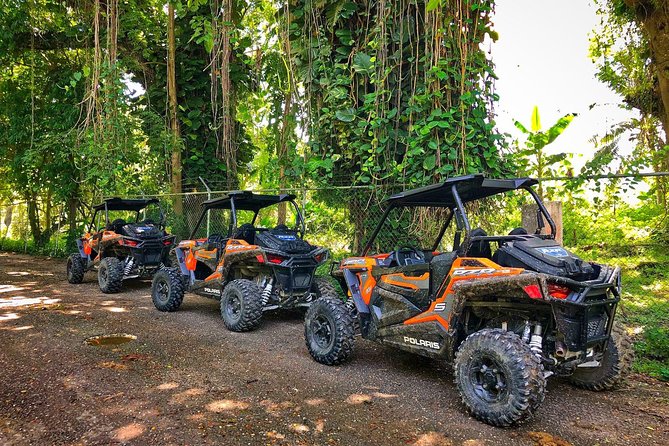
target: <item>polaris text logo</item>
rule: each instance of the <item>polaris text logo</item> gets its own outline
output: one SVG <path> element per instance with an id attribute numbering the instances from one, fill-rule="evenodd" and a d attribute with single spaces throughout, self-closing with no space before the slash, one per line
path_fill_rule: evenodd
<path id="1" fill-rule="evenodd" d="M 205 286 L 204 291 L 211 294 L 219 295 L 221 294 L 220 290 L 210 288 L 206 287 Z"/>
<path id="2" fill-rule="evenodd" d="M 418 346 L 425 347 L 438 350 L 440 349 L 440 346 L 438 342 L 430 341 L 421 339 L 417 339 L 412 337 L 404 336 L 403 340 L 406 344 L 407 343 Z"/>
<path id="3" fill-rule="evenodd" d="M 564 248 L 560 247 L 548 247 L 546 248 L 538 248 L 539 251 L 544 254 L 547 255 L 554 257 L 567 257 L 570 255 L 569 254 Z"/>
<path id="4" fill-rule="evenodd" d="M 225 248 L 228 250 L 239 250 L 248 249 L 249 247 L 249 245 L 229 245 Z"/>
<path id="5" fill-rule="evenodd" d="M 497 270 L 493 268 L 471 269 L 458 268 L 453 271 L 453 276 L 483 275 L 496 273 L 509 273 L 511 270 L 503 269 Z"/>

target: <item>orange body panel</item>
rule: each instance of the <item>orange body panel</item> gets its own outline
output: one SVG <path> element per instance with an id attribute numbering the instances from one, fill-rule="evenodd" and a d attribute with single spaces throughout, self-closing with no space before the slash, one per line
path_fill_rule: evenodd
<path id="1" fill-rule="evenodd" d="M 348 269 L 356 271 L 356 275 L 359 279 L 361 296 L 365 304 L 369 304 L 371 299 L 372 292 L 376 284 L 376 280 L 371 274 L 371 270 L 377 263 L 377 258 L 383 258 L 388 256 L 386 253 L 385 257 L 382 255 L 371 257 L 354 257 L 348 258 L 341 262 L 340 269 Z"/>
<path id="2" fill-rule="evenodd" d="M 190 271 L 195 271 L 197 263 L 197 260 L 191 251 L 186 258 L 185 262 L 186 266 L 186 268 Z"/>
<path id="3" fill-rule="evenodd" d="M 389 284 L 404 288 L 410 288 L 408 289 L 418 290 L 425 287 L 420 286 L 429 279 L 429 272 L 426 272 L 420 276 L 407 276 L 403 273 L 393 274 L 382 276 L 382 281 Z"/>
<path id="4" fill-rule="evenodd" d="M 226 250 L 225 248 L 226 253 L 231 252 L 239 252 L 257 249 L 261 249 L 256 245 L 251 245 L 244 240 L 230 239 L 226 244 Z"/>
<path id="5" fill-rule="evenodd" d="M 459 258 L 454 261 L 446 280 L 448 285 L 441 295 L 433 301 L 428 310 L 416 316 L 405 321 L 404 324 L 412 324 L 436 321 L 440 323 L 444 329 L 448 329 L 450 323 L 439 313 L 434 311 L 437 305 L 445 302 L 448 298 L 452 298 L 454 284 L 462 281 L 502 276 L 517 275 L 525 271 L 520 268 L 508 268 L 500 266 L 488 259 L 484 258 Z M 473 261 L 483 264 L 483 267 L 479 266 L 462 266 Z"/>
<path id="6" fill-rule="evenodd" d="M 203 280 L 206 282 L 214 280 L 219 279 L 220 279 L 222 275 L 221 274 L 219 271 L 216 271 Z"/>

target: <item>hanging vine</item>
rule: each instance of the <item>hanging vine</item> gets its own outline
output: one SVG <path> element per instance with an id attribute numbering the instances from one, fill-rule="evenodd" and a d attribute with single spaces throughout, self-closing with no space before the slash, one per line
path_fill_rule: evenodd
<path id="1" fill-rule="evenodd" d="M 310 2 L 295 2 L 290 20 L 300 26 L 292 26 L 291 43 L 297 66 L 302 66 L 301 78 L 310 109 L 309 118 L 310 149 L 314 157 L 308 166 L 320 178 L 344 184 L 386 184 L 399 182 L 410 185 L 423 184 L 457 173 L 486 171 L 499 174 L 502 170 L 499 162 L 500 136 L 494 133 L 490 105 L 494 97 L 492 64 L 480 46 L 486 34 L 490 34 L 491 1 L 477 0 L 448 0 L 433 2 L 369 0 L 355 3 L 342 1 Z"/>

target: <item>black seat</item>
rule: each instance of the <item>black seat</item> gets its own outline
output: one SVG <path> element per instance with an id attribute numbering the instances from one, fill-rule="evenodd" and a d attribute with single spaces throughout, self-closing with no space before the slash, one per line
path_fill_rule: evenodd
<path id="1" fill-rule="evenodd" d="M 112 221 L 112 222 L 107 225 L 106 230 L 110 231 L 119 232 L 120 232 L 122 227 L 126 224 L 125 220 L 121 218 L 119 218 Z"/>
<path id="2" fill-rule="evenodd" d="M 488 258 L 489 260 L 492 256 L 492 252 L 491 249 L 490 242 L 486 240 L 473 241 L 468 251 L 468 257 Z M 483 237 L 488 235 L 482 228 L 476 228 L 470 232 L 470 237 Z"/>
<path id="3" fill-rule="evenodd" d="M 509 232 L 509 235 L 528 235 L 528 231 L 525 228 L 521 227 L 516 227 L 518 228 L 515 228 Z"/>
<path id="4" fill-rule="evenodd" d="M 433 257 L 430 263 L 430 289 L 431 293 L 435 293 L 437 291 L 448 274 L 454 261 L 457 257 L 457 253 L 453 252 L 439 254 Z M 438 296 L 432 296 L 435 298 Z"/>
<path id="5" fill-rule="evenodd" d="M 233 238 L 245 240 L 248 244 L 254 244 L 255 240 L 255 229 L 253 225 L 248 223 L 245 223 L 238 227 L 235 233 Z"/>

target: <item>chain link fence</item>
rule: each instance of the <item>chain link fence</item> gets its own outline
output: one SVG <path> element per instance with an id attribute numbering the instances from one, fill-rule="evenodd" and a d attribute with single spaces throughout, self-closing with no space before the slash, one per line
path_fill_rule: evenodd
<path id="1" fill-rule="evenodd" d="M 287 193 L 294 195 L 294 201 L 305 219 L 306 233 L 305 238 L 312 244 L 329 248 L 335 258 L 360 252 L 385 212 L 385 198 L 406 188 L 402 185 L 386 186 L 342 186 L 326 188 L 258 189 L 254 193 L 265 194 Z M 27 205 L 24 201 L 0 204 L 0 250 L 37 253 L 45 255 L 56 256 L 68 254 L 68 228 L 65 223 L 66 205 L 50 204 L 48 225 L 45 216 L 46 203 L 40 203 L 42 214 L 41 231 L 49 231 L 48 241 L 36 251 L 29 222 Z M 193 235 L 198 238 L 214 234 L 227 234 L 230 226 L 230 213 L 212 211 L 203 216 L 197 232 L 193 234 L 202 213 L 202 205 L 205 201 L 221 197 L 229 192 L 222 190 L 210 191 L 203 185 L 190 187 L 191 193 L 124 196 L 130 198 L 158 198 L 163 209 L 168 230 L 180 239 L 186 239 Z M 406 246 L 432 248 L 448 216 L 448 211 L 436 208 L 393 210 L 372 247 L 372 251 L 383 252 Z M 467 208 L 472 228 L 480 227 L 490 234 L 501 234 L 521 224 L 520 209 L 523 201 L 519 199 L 502 199 L 495 197 L 468 204 Z M 562 199 L 571 209 L 566 212 L 565 219 L 580 219 L 578 224 L 571 224 L 565 240 L 568 246 L 588 244 L 585 235 L 596 232 L 596 217 L 606 210 L 601 206 L 588 206 L 579 210 L 576 199 L 567 193 L 558 193 L 555 198 Z M 270 228 L 280 223 L 277 206 L 273 206 L 259 216 L 255 225 Z M 454 224 L 451 224 L 437 250 L 451 250 L 454 238 Z M 288 204 L 285 222 L 288 226 L 294 225 L 295 217 L 292 206 Z M 240 211 L 237 224 L 249 223 L 253 216 Z M 79 232 L 83 232 L 89 223 L 81 213 L 78 218 Z M 564 184 L 570 180 L 565 179 L 551 184 Z M 642 222 L 626 222 L 642 226 Z M 158 215 L 150 215 L 154 221 Z"/>
<path id="2" fill-rule="evenodd" d="M 42 207 L 48 210 L 40 221 L 46 223 L 40 225 L 40 230 L 45 241 L 36 250 L 36 244 L 33 238 L 30 225 L 28 206 L 26 202 L 5 202 L 0 205 L 0 251 L 29 252 L 35 252 L 43 255 L 54 256 L 62 256 L 67 252 L 66 227 L 65 221 L 66 213 L 66 206 L 53 203 Z"/>

